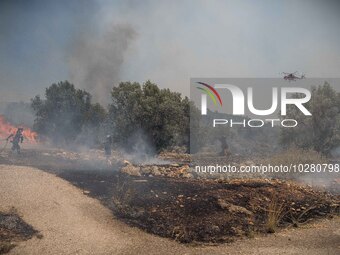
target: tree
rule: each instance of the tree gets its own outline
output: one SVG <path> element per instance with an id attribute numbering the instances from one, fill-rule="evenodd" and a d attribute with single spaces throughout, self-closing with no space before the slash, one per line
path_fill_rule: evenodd
<path id="1" fill-rule="evenodd" d="M 287 118 L 292 119 L 296 119 L 298 122 L 298 126 L 294 128 L 282 128 L 280 140 L 283 145 L 294 145 L 301 148 L 310 149 L 310 148 L 327 155 L 336 147 L 340 145 L 340 93 L 337 93 L 326 81 L 324 85 L 312 88 L 312 99 L 304 105 L 309 109 L 313 116 L 304 116 L 301 111 L 292 105 L 287 108 Z M 295 97 L 301 97 L 298 93 Z"/>
<path id="2" fill-rule="evenodd" d="M 104 108 L 98 104 L 91 104 L 91 95 L 84 90 L 76 89 L 73 84 L 72 84 L 67 81 L 52 84 L 52 85 L 46 89 L 45 94 L 46 99 L 42 99 L 38 96 L 31 100 L 31 104 L 36 116 L 33 128 L 40 134 L 49 137 L 58 145 L 67 144 L 74 142 L 83 129 L 93 128 L 93 135 L 106 116 L 106 112 Z"/>
<path id="3" fill-rule="evenodd" d="M 132 149 L 136 141 L 135 133 L 142 134 L 143 138 L 150 142 L 154 146 L 157 151 L 172 146 L 188 146 L 189 140 L 189 98 L 182 98 L 180 93 L 172 92 L 168 89 L 159 89 L 157 85 L 147 80 L 142 86 L 138 83 L 123 82 L 113 89 L 111 93 L 112 99 L 112 103 L 109 110 L 109 119 L 111 123 L 111 131 L 116 142 L 128 149 Z"/>

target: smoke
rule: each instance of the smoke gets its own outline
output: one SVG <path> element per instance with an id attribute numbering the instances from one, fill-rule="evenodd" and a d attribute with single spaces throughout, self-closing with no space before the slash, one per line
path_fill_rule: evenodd
<path id="1" fill-rule="evenodd" d="M 107 104 L 110 98 L 109 93 L 114 84 L 118 82 L 120 78 L 120 74 L 125 56 L 131 43 L 136 37 L 136 33 L 130 24 L 114 24 L 108 26 L 101 32 L 92 31 L 92 32 L 85 31 L 77 34 L 72 42 L 72 44 L 68 58 L 70 76 L 70 80 L 79 87 L 84 89 L 91 93 L 96 101 L 98 101 L 103 104 Z"/>
<path id="2" fill-rule="evenodd" d="M 131 162 L 135 164 L 168 164 L 171 162 L 164 160 L 160 159 L 156 157 L 156 150 L 154 146 L 145 132 L 141 129 L 138 129 L 127 139 L 125 147 L 119 147 L 119 150 L 122 154 L 124 158 Z"/>
<path id="3" fill-rule="evenodd" d="M 78 0 L 40 1 L 1 1 L 0 2 L 0 56 L 0 99 L 5 101 L 28 100 L 37 94 L 42 94 L 44 89 L 55 81 L 68 80 L 79 86 L 92 92 L 97 100 L 107 99 L 108 89 L 119 80 L 143 81 L 150 79 L 160 85 L 189 95 L 188 83 L 189 77 L 276 77 L 281 71 L 300 71 L 306 73 L 307 77 L 338 77 L 340 60 L 339 49 L 340 35 L 336 33 L 339 22 L 339 6 L 338 1 L 319 2 L 315 1 L 269 1 L 181 1 L 104 1 L 98 0 L 88 1 Z M 132 43 L 135 51 L 130 54 L 129 50 Z M 138 30 L 138 41 L 135 35 Z"/>
<path id="4" fill-rule="evenodd" d="M 20 102 L 11 102 L 9 103 L 1 103 L 0 106 L 0 114 L 5 116 L 6 120 L 7 120 L 12 124 L 18 126 L 23 126 L 27 127 L 32 128 L 34 123 L 34 113 L 30 105 L 30 103 Z"/>

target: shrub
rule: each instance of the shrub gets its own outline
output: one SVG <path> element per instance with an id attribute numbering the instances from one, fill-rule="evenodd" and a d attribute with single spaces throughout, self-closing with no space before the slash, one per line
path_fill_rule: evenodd
<path id="1" fill-rule="evenodd" d="M 284 203 L 280 203 L 277 198 L 277 197 L 273 195 L 267 210 L 267 216 L 266 227 L 266 231 L 269 233 L 275 233 L 279 223 L 282 217 L 284 208 Z"/>

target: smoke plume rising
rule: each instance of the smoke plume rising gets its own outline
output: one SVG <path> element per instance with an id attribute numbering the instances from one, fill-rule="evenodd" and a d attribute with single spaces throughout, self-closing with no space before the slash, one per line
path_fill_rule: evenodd
<path id="1" fill-rule="evenodd" d="M 73 41 L 68 61 L 70 74 L 70 80 L 79 87 L 89 91 L 93 96 L 95 101 L 98 101 L 103 104 L 107 104 L 109 101 L 109 93 L 114 84 L 118 82 L 120 78 L 120 73 L 124 58 L 129 46 L 136 36 L 135 30 L 129 24 L 114 24 L 114 25 L 107 27 L 102 33 L 96 34 L 96 32 L 85 32 L 77 35 Z"/>

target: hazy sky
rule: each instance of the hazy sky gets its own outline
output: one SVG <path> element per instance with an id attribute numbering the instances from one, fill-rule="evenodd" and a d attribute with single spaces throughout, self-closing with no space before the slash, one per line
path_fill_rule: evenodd
<path id="1" fill-rule="evenodd" d="M 340 77 L 340 1 L 275 1 L 271 0 L 263 1 L 207 1 L 188 0 L 166 1 L 110 1 L 62 0 L 56 1 L 0 0 L 0 101 L 9 101 L 28 100 L 36 94 L 44 94 L 44 89 L 52 83 L 67 79 L 78 87 L 87 89 L 100 99 L 108 93 L 109 88 L 118 82 L 127 80 L 143 82 L 148 79 L 158 83 L 160 87 L 168 87 L 189 96 L 190 77 L 279 77 L 280 72 L 300 71 L 308 77 Z"/>

